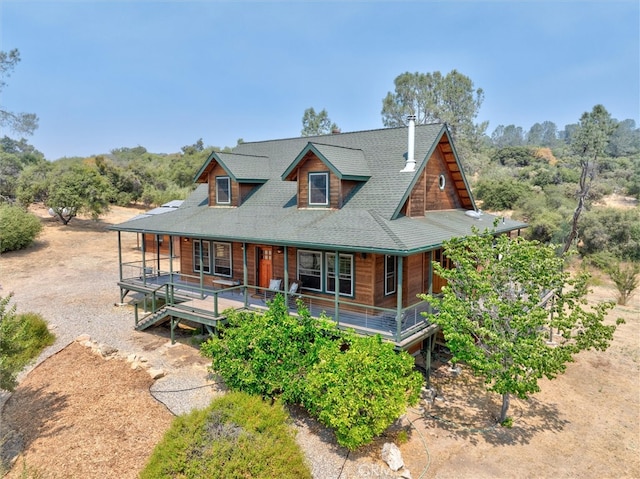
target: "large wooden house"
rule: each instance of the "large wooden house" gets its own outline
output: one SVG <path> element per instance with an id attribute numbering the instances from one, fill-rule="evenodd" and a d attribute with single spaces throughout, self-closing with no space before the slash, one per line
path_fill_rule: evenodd
<path id="1" fill-rule="evenodd" d="M 153 303 L 152 312 L 141 319 L 136 308 L 136 324 L 139 330 L 162 321 L 171 321 L 172 330 L 181 321 L 192 321 L 213 329 L 223 320 L 225 308 L 261 308 L 276 291 L 284 295 L 295 311 L 295 300 L 302 300 L 315 317 L 323 312 L 343 327 L 352 328 L 360 334 L 379 334 L 412 353 L 420 350 L 437 330 L 422 313 L 431 311 L 429 305 L 417 296 L 421 293 L 439 293 L 443 282 L 433 271 L 434 262 L 445 263 L 441 244 L 450 238 L 469 234 L 474 226 L 482 230 L 493 227 L 496 218 L 477 209 L 446 124 L 416 125 L 412 121 L 405 127 L 238 144 L 231 153 L 213 152 L 194 177 L 198 187 L 184 203 L 161 214 L 139 217 L 113 227 L 118 233 L 120 249 L 122 232 L 133 232 L 143 236 L 141 261 L 120 264 L 121 302 L 133 290 Z M 500 217 L 496 232 L 516 235 L 526 224 Z"/>

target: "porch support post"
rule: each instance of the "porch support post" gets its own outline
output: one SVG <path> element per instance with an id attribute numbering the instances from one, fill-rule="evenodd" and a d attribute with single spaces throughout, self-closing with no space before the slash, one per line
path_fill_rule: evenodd
<path id="1" fill-rule="evenodd" d="M 334 263 L 334 280 L 335 292 L 334 296 L 335 308 L 334 319 L 339 326 L 339 294 L 340 290 L 339 267 L 339 252 L 335 250 Z"/>
<path id="2" fill-rule="evenodd" d="M 167 295 L 169 298 L 169 303 L 173 306 L 173 295 L 174 291 L 173 284 L 173 266 L 174 246 L 173 241 L 174 243 L 174 238 L 171 234 L 169 237 L 169 290 L 167 291 Z"/>
<path id="3" fill-rule="evenodd" d="M 288 247 L 284 246 L 283 250 L 284 258 L 284 288 L 285 304 L 288 305 L 289 303 L 289 276 Z"/>
<path id="4" fill-rule="evenodd" d="M 177 324 L 177 320 L 176 320 L 173 318 L 171 318 L 170 323 L 170 333 L 171 343 L 172 345 L 175 344 L 175 328 Z"/>
<path id="5" fill-rule="evenodd" d="M 403 291 L 403 277 L 404 273 L 403 264 L 403 256 L 398 256 L 397 265 L 398 263 L 397 288 L 397 300 L 396 323 L 396 342 L 400 342 L 402 333 L 402 319 L 403 297 L 402 293 Z"/>
<path id="6" fill-rule="evenodd" d="M 203 289 L 204 283 L 204 276 L 203 253 L 203 248 L 204 244 L 203 244 L 202 240 L 197 240 L 195 241 L 200 241 L 199 254 L 199 261 L 200 291 L 201 299 L 205 298 L 204 297 L 204 293 Z M 210 259 L 211 252 L 210 250 L 209 253 L 209 257 Z"/>
<path id="7" fill-rule="evenodd" d="M 119 280 L 122 281 L 123 279 L 123 275 L 122 254 L 122 250 L 121 231 L 118 231 L 118 248 L 119 276 Z"/>
<path id="8" fill-rule="evenodd" d="M 145 237 L 145 233 L 141 233 L 142 241 L 141 245 L 142 257 L 142 271 L 143 285 L 146 286 L 146 254 Z"/>
<path id="9" fill-rule="evenodd" d="M 242 242 L 243 260 L 243 274 L 244 296 L 244 304 L 245 308 L 248 307 L 248 263 L 247 246 L 246 242 Z"/>
<path id="10" fill-rule="evenodd" d="M 433 334 L 430 334 L 427 339 L 427 347 L 425 351 L 423 348 L 423 356 L 425 361 L 426 375 L 427 385 L 426 383 L 427 388 L 430 388 L 431 364 L 431 354 L 433 339 Z M 424 343 L 423 346 L 424 348 Z"/>
<path id="11" fill-rule="evenodd" d="M 428 281 L 429 279 L 428 288 L 428 294 L 432 294 L 433 292 L 433 270 L 434 252 L 432 249 L 429 253 L 429 259 L 428 274 L 429 276 Z"/>
<path id="12" fill-rule="evenodd" d="M 155 237 L 156 241 L 156 245 L 157 251 L 156 250 L 157 269 L 157 273 L 159 276 L 160 268 L 160 235 L 156 233 Z"/>
<path id="13" fill-rule="evenodd" d="M 121 231 L 118 231 L 118 247 L 119 277 L 121 283 L 123 279 L 122 251 Z M 124 302 L 124 298 L 126 294 L 121 286 L 120 289 L 120 304 L 122 305 Z"/>

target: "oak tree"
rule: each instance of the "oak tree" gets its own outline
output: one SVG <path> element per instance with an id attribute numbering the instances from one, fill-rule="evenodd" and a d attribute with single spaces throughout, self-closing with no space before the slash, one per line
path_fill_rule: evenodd
<path id="1" fill-rule="evenodd" d="M 615 123 L 603 105 L 595 105 L 591 112 L 586 112 L 582 115 L 578 126 L 572 135 L 570 145 L 573 151 L 577 155 L 581 171 L 577 196 L 578 202 L 571 221 L 571 230 L 564 243 L 563 253 L 567 253 L 577 236 L 580 216 L 586 205 L 599 166 L 599 162 L 616 128 Z"/>
<path id="2" fill-rule="evenodd" d="M 36 115 L 32 113 L 17 113 L 11 112 L 5 109 L 0 104 L 0 127 L 6 128 L 15 132 L 30 135 L 38 128 L 38 119 Z M 8 52 L 0 51 L 0 93 L 7 84 L 5 78 L 9 77 L 17 64 L 20 60 L 20 55 L 18 49 L 14 49 Z"/>
<path id="3" fill-rule="evenodd" d="M 303 128 L 300 135 L 304 137 L 311 136 L 315 136 L 329 134 L 339 129 L 338 124 L 333 123 L 328 116 L 326 109 L 322 110 L 317 114 L 312 106 L 305 110 L 302 120 Z"/>
<path id="4" fill-rule="evenodd" d="M 565 370 L 567 365 L 579 351 L 592 349 L 605 350 L 610 343 L 616 326 L 603 324 L 607 313 L 614 305 L 609 302 L 602 302 L 590 307 L 586 307 L 587 285 L 587 274 L 572 276 L 563 267 L 564 258 L 557 256 L 553 246 L 544 246 L 537 242 L 475 230 L 473 235 L 445 242 L 444 250 L 453 265 L 451 269 L 444 269 L 438 263 L 434 264 L 435 271 L 448 282 L 440 297 L 424 296 L 438 312 L 430 319 L 440 326 L 453 357 L 451 361 L 465 364 L 476 374 L 483 377 L 489 390 L 502 395 L 501 423 L 506 420 L 511 394 L 523 399 L 540 390 L 538 380 L 544 377 L 552 379 Z M 550 331 L 554 331 L 553 342 L 549 341 Z"/>
<path id="5" fill-rule="evenodd" d="M 463 137 L 470 139 L 483 133 L 486 128 L 487 124 L 475 125 L 474 120 L 477 116 L 481 105 L 484 99 L 484 93 L 481 88 L 475 89 L 472 80 L 456 70 L 453 70 L 444 76 L 438 71 L 431 73 L 413 73 L 405 72 L 394 79 L 395 92 L 389 92 L 383 100 L 382 117 L 384 126 L 389 127 L 405 126 L 408 115 L 415 115 L 417 124 L 424 124 L 438 122 L 447 123 L 454 137 Z"/>

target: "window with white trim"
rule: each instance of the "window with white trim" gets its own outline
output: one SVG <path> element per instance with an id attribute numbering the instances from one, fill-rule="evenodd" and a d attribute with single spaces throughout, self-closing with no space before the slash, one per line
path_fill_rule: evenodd
<path id="1" fill-rule="evenodd" d="M 232 276 L 232 250 L 231 243 L 222 243 L 214 242 L 214 274 L 222 276 Z"/>
<path id="2" fill-rule="evenodd" d="M 311 251 L 298 250 L 298 259 L 297 263 L 298 267 L 298 276 L 304 288 L 317 291 L 322 291 L 322 278 L 323 274 L 322 265 L 322 253 Z"/>
<path id="3" fill-rule="evenodd" d="M 353 255 L 341 254 L 339 256 L 339 294 L 349 296 L 353 296 Z M 335 253 L 326 253 L 325 255 L 327 276 L 326 277 L 326 292 L 335 292 L 335 283 L 336 279 L 335 270 Z"/>
<path id="4" fill-rule="evenodd" d="M 314 206 L 327 206 L 329 203 L 329 175 L 326 171 L 321 173 L 309 173 L 308 177 L 309 189 L 308 196 L 309 194 L 308 204 Z"/>
<path id="5" fill-rule="evenodd" d="M 385 255 L 385 268 L 384 272 L 385 276 L 385 295 L 389 295 L 396 292 L 397 278 L 397 257 L 395 256 Z"/>
<path id="6" fill-rule="evenodd" d="M 231 189 L 230 178 L 227 176 L 220 176 L 216 178 L 216 204 L 231 204 Z"/>
<path id="7" fill-rule="evenodd" d="M 193 240 L 193 271 L 196 272 L 210 273 L 211 271 L 210 250 L 211 246 L 210 241 L 204 240 Z M 201 265 L 201 259 L 202 261 L 202 268 Z"/>

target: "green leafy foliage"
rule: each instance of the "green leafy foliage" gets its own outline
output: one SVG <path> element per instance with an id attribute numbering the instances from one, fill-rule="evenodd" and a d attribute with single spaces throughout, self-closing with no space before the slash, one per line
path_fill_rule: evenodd
<path id="1" fill-rule="evenodd" d="M 31 135 L 38 127 L 38 119 L 36 115 L 32 113 L 16 113 L 0 108 L 0 126 L 3 130 L 6 128 L 17 133 Z M 17 64 L 21 60 L 19 50 L 13 49 L 8 52 L 0 51 L 0 93 L 7 84 L 5 80 L 11 73 Z"/>
<path id="2" fill-rule="evenodd" d="M 492 210 L 505 210 L 513 208 L 517 201 L 530 192 L 530 187 L 522 183 L 510 178 L 499 180 L 482 180 L 478 182 L 475 192 L 478 199 L 483 200 L 483 207 Z"/>
<path id="3" fill-rule="evenodd" d="M 422 382 L 422 376 L 414 370 L 414 359 L 407 354 L 398 354 L 391 344 L 383 342 L 380 337 L 363 337 L 349 336 L 344 343 L 335 342 L 322 350 L 319 361 L 306 377 L 306 395 L 305 404 L 308 410 L 323 423 L 334 430 L 338 443 L 352 450 L 370 442 L 384 431 L 401 415 L 405 412 L 407 404 L 416 404 Z"/>
<path id="4" fill-rule="evenodd" d="M 302 120 L 303 128 L 301 132 L 301 136 L 305 137 L 309 136 L 324 135 L 331 133 L 335 130 L 339 130 L 339 126 L 331 121 L 326 110 L 322 109 L 319 113 L 316 113 L 314 108 L 310 107 L 305 110 Z"/>
<path id="5" fill-rule="evenodd" d="M 59 170 L 55 172 L 54 176 L 49 183 L 48 196 L 45 204 L 54 211 L 65 225 L 80 212 L 84 211 L 96 219 L 109 209 L 110 201 L 115 194 L 110 184 L 96 169 L 86 165 L 74 165 L 67 170 Z"/>
<path id="6" fill-rule="evenodd" d="M 615 261 L 606 267 L 605 271 L 606 271 L 613 282 L 618 292 L 617 302 L 621 305 L 626 305 L 628 301 L 637 289 L 640 284 L 640 263 L 633 263 L 623 264 L 618 261 Z"/>
<path id="7" fill-rule="evenodd" d="M 538 380 L 543 377 L 551 379 L 563 371 L 576 353 L 591 348 L 603 350 L 607 348 L 615 330 L 615 325 L 604 325 L 604 318 L 614 304 L 607 302 L 600 303 L 591 308 L 586 308 L 587 282 L 588 276 L 583 274 L 573 277 L 563 269 L 564 258 L 556 256 L 554 248 L 521 238 L 511 239 L 503 235 L 495 236 L 489 232 L 481 233 L 447 242 L 444 248 L 454 267 L 447 270 L 435 263 L 436 272 L 448 281 L 441 297 L 426 297 L 439 312 L 430 319 L 441 327 L 454 361 L 466 364 L 477 374 L 484 377 L 489 390 L 503 395 L 503 409 L 499 422 L 505 421 L 510 394 L 522 398 L 539 391 Z M 548 342 L 552 331 L 556 332 L 553 345 Z"/>
<path id="8" fill-rule="evenodd" d="M 388 92 L 383 100 L 382 115 L 383 124 L 388 127 L 405 126 L 407 115 L 415 115 L 417 124 L 422 124 L 438 122 L 447 123 L 455 139 L 465 138 L 471 142 L 484 133 L 488 123 L 477 125 L 473 123 L 484 99 L 484 93 L 481 88 L 475 89 L 472 80 L 455 69 L 445 75 L 438 71 L 432 73 L 406 72 L 399 75 L 394 79 L 395 92 Z"/>
<path id="9" fill-rule="evenodd" d="M 606 273 L 613 282 L 618 294 L 617 303 L 624 306 L 635 292 L 640 284 L 640 262 L 624 262 L 610 252 L 605 251 L 601 251 L 587 257 L 587 263 L 594 265 Z"/>
<path id="10" fill-rule="evenodd" d="M 303 384 L 301 380 L 316 361 L 320 350 L 330 339 L 332 334 L 330 326 L 322 320 L 314 320 L 304 309 L 298 318 L 289 315 L 284 299 L 281 295 L 276 295 L 265 314 L 242 311 L 227 311 L 228 326 L 224 328 L 220 338 L 211 338 L 200 347 L 203 355 L 212 359 L 212 369 L 222 376 L 229 388 L 265 397 L 280 397 L 288 403 L 297 403 L 301 401 L 303 392 Z"/>
<path id="11" fill-rule="evenodd" d="M 352 449 L 369 442 L 388 427 L 405 409 L 407 405 L 416 402 L 422 379 L 421 375 L 413 370 L 413 359 L 406 352 L 396 353 L 391 344 L 383 343 L 379 337 L 361 338 L 340 330 L 325 318 L 313 319 L 303 305 L 299 303 L 298 316 L 290 316 L 282 295 L 276 295 L 265 314 L 228 311 L 229 323 L 222 331 L 220 338 L 211 338 L 201 346 L 203 355 L 212 359 L 212 370 L 220 374 L 229 388 L 264 397 L 279 398 L 290 404 L 302 404 L 323 423 L 334 429 L 339 443 Z"/>
<path id="12" fill-rule="evenodd" d="M 579 224 L 578 234 L 581 241 L 578 246 L 578 251 L 583 255 L 591 255 L 605 251 L 622 260 L 635 261 L 640 261 L 640 212 L 638 208 L 626 210 L 611 208 L 598 208 L 584 214 Z"/>
<path id="13" fill-rule="evenodd" d="M 43 349 L 53 343 L 55 338 L 48 330 L 46 323 L 40 315 L 32 313 L 17 314 L 15 305 L 9 306 L 12 294 L 0 298 L 0 389 L 12 391 L 17 384 L 16 379 L 17 374 L 34 359 L 38 356 Z"/>
<path id="14" fill-rule="evenodd" d="M 305 458 L 296 442 L 287 414 L 280 402 L 270 405 L 258 397 L 236 392 L 227 394 L 213 401 L 208 408 L 177 417 L 161 442 L 156 446 L 148 463 L 140 475 L 141 479 L 184 478 L 280 478 L 311 478 L 311 473 L 305 463 Z"/>
<path id="15" fill-rule="evenodd" d="M 31 245 L 42 229 L 42 226 L 39 218 L 20 207 L 6 204 L 0 204 L 0 253 L 22 249 Z"/>

